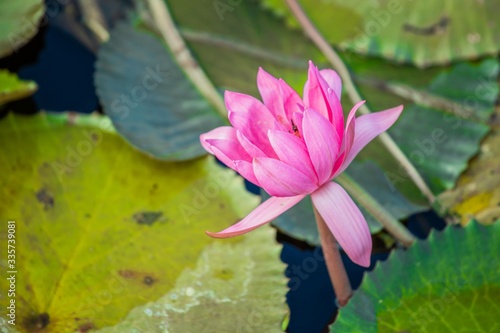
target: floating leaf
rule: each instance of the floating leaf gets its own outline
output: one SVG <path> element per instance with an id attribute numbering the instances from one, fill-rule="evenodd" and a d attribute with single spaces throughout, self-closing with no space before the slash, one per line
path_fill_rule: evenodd
<path id="1" fill-rule="evenodd" d="M 440 205 L 443 214 L 446 214 L 457 220 L 463 225 L 467 225 L 472 217 L 479 222 L 488 224 L 500 218 L 500 130 L 498 126 L 498 119 L 500 119 L 500 110 L 496 109 L 493 120 L 494 124 L 493 129 L 481 144 L 481 150 L 476 158 L 472 160 L 464 174 L 460 177 L 456 186 L 452 189 L 444 193 L 439 197 Z"/>
<path id="2" fill-rule="evenodd" d="M 2 0 L 0 3 L 0 58 L 15 52 L 22 46 L 28 42 L 38 31 L 39 22 L 45 10 L 44 1 L 40 0 Z"/>
<path id="3" fill-rule="evenodd" d="M 379 263 L 374 270 L 366 275 L 360 287 L 347 306 L 341 309 L 337 320 L 331 328 L 331 332 L 367 333 L 387 332 L 495 332 L 498 327 L 497 318 L 500 313 L 500 267 L 498 263 L 498 253 L 500 253 L 500 222 L 486 228 L 474 222 L 465 228 L 448 227 L 444 232 L 433 232 L 427 241 L 419 241 L 406 251 L 396 250 L 387 261 Z"/>
<path id="4" fill-rule="evenodd" d="M 131 23 L 121 22 L 111 34 L 110 41 L 101 48 L 96 66 L 97 70 L 95 77 L 97 91 L 106 112 L 119 132 L 133 145 L 139 149 L 163 160 L 185 160 L 206 154 L 199 142 L 199 135 L 223 124 L 222 119 L 196 89 L 175 62 L 163 44 L 151 34 L 139 31 L 133 27 Z"/>
<path id="5" fill-rule="evenodd" d="M 377 107 L 373 109 L 385 108 L 398 102 L 406 104 L 401 119 L 388 131 L 400 147 L 426 179 L 434 193 L 438 194 L 453 187 L 459 176 L 467 166 L 467 161 L 477 153 L 480 141 L 488 131 L 489 127 L 485 120 L 492 114 L 498 94 L 498 86 L 496 82 L 499 66 L 496 60 L 488 59 L 478 64 L 461 63 L 449 69 L 442 70 L 425 86 L 410 86 L 413 79 L 410 75 L 397 81 L 381 81 L 369 76 L 390 67 L 379 64 L 377 69 L 366 65 L 357 76 L 363 95 Z M 376 141 L 370 148 L 362 151 L 360 159 L 366 158 L 376 160 L 386 173 L 386 177 L 410 199 L 413 191 L 409 187 L 408 178 L 402 169 L 389 158 L 380 158 L 385 149 Z M 415 101 L 414 104 L 404 103 L 407 98 Z M 413 75 L 425 74 L 425 71 L 415 71 Z M 391 94 L 380 94 L 380 90 L 385 91 Z M 398 99 L 397 94 L 404 98 Z M 460 74 L 461 80 L 456 79 Z M 376 66 L 377 61 L 371 65 Z"/>
<path id="6" fill-rule="evenodd" d="M 500 34 L 497 33 L 498 25 L 495 14 L 500 10 L 500 3 L 493 1 L 476 1 L 460 0 L 434 1 L 430 0 L 420 1 L 403 1 L 385 0 L 373 2 L 359 0 L 346 2 L 339 0 L 327 1 L 313 0 L 300 2 L 309 17 L 328 41 L 350 51 L 375 56 L 379 56 L 399 62 L 407 62 L 422 67 L 438 64 L 446 64 L 458 59 L 475 59 L 485 55 L 497 54 L 500 48 Z M 284 16 L 291 27 L 299 27 L 284 1 L 274 0 L 262 0 L 264 6 L 272 10 L 280 16 Z"/>
<path id="7" fill-rule="evenodd" d="M 35 326 L 44 328 L 43 332 L 65 332 L 84 331 L 117 324 L 133 308 L 155 300 L 173 289 L 179 276 L 195 265 L 206 247 L 215 241 L 204 234 L 204 230 L 221 230 L 245 215 L 259 202 L 258 198 L 245 190 L 243 180 L 230 170 L 218 166 L 213 159 L 205 158 L 183 163 L 167 163 L 151 159 L 133 149 L 111 130 L 109 118 L 68 114 L 56 115 L 43 113 L 33 116 L 9 115 L 0 122 L 1 149 L 0 158 L 4 173 L 0 183 L 4 195 L 0 205 L 0 238 L 6 239 L 7 220 L 14 220 L 16 224 L 16 325 L 20 332 L 33 332 Z M 0 293 L 0 317 L 5 318 L 6 306 L 9 300 L 6 293 Z M 1 246 L 1 271 L 7 271 L 7 247 Z M 0 282 L 1 290 L 8 290 L 8 282 L 4 277 Z M 242 242 L 241 238 L 235 238 L 230 244 Z"/>
<path id="8" fill-rule="evenodd" d="M 285 294 L 288 290 L 283 272 L 285 268 L 279 259 L 281 249 L 274 240 L 275 234 L 271 228 L 267 226 L 258 229 L 244 236 L 241 242 L 234 244 L 219 241 L 207 246 L 200 256 L 195 268 L 184 271 L 177 280 L 175 287 L 157 301 L 134 309 L 119 325 L 96 331 L 100 333 L 126 333 L 143 332 L 154 333 L 167 332 L 253 332 L 281 332 L 279 324 L 286 314 Z"/>
<path id="9" fill-rule="evenodd" d="M 17 100 L 31 95 L 36 91 L 37 87 L 36 83 L 32 81 L 26 81 L 20 80 L 16 74 L 13 74 L 6 70 L 0 70 L 0 105 L 9 102 Z"/>

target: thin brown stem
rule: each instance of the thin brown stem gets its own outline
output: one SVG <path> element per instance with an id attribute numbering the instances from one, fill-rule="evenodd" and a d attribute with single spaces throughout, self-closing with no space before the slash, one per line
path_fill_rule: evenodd
<path id="1" fill-rule="evenodd" d="M 337 298 L 337 302 L 339 306 L 345 306 L 351 297 L 353 292 L 340 254 L 338 243 L 323 219 L 315 207 L 313 209 L 318 229 L 326 264 L 331 281 Z"/>
<path id="2" fill-rule="evenodd" d="M 214 106 L 221 116 L 227 117 L 227 113 L 224 102 L 221 96 L 218 92 L 213 84 L 191 54 L 188 48 L 178 30 L 170 14 L 169 10 L 165 1 L 161 0 L 147 0 L 151 14 L 158 30 L 171 51 L 177 63 L 204 97 Z"/>
<path id="3" fill-rule="evenodd" d="M 354 77 L 355 80 L 360 83 L 364 83 L 382 91 L 386 91 L 390 93 L 408 100 L 418 105 L 443 111 L 458 117 L 475 121 L 481 121 L 475 113 L 475 109 L 464 104 L 454 102 L 453 100 L 436 95 L 428 91 L 420 90 L 405 84 L 397 82 L 390 82 L 368 77 Z"/>

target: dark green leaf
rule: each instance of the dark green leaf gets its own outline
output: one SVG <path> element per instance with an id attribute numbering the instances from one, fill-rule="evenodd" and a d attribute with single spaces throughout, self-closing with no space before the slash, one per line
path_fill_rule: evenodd
<path id="1" fill-rule="evenodd" d="M 331 328 L 331 332 L 365 333 L 386 332 L 464 332 L 495 332 L 499 328 L 497 319 L 500 314 L 500 266 L 497 259 L 500 252 L 500 222 L 486 228 L 474 222 L 465 228 L 448 227 L 444 232 L 433 232 L 428 241 L 419 241 L 406 251 L 396 250 L 387 261 L 379 263 L 373 271 L 366 275 L 362 284 L 346 307 L 342 308 L 336 322 Z"/>
<path id="2" fill-rule="evenodd" d="M 117 25 L 110 37 L 110 41 L 100 49 L 96 69 L 95 82 L 98 94 L 106 112 L 113 122 L 118 132 L 126 138 L 132 145 L 149 154 L 164 160 L 186 160 L 206 154 L 199 142 L 199 135 L 225 123 L 209 103 L 200 94 L 174 61 L 170 53 L 157 37 L 134 28 L 131 23 L 124 22 Z"/>

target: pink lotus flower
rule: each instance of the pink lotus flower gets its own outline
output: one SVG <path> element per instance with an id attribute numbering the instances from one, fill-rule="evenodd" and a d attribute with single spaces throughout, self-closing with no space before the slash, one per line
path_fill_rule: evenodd
<path id="1" fill-rule="evenodd" d="M 272 196 L 239 222 L 218 233 L 206 233 L 213 237 L 224 238 L 239 235 L 252 230 L 272 220 L 295 205 L 307 195 L 311 195 L 312 202 L 343 249 L 352 260 L 361 266 L 370 266 L 371 235 L 365 219 L 356 205 L 344 189 L 332 180 L 346 169 L 354 158 L 370 141 L 393 125 L 403 110 L 402 106 L 354 118 L 356 111 L 365 101 L 358 102 L 350 112 L 344 128 L 344 118 L 341 103 L 341 79 L 335 71 L 327 69 L 319 71 L 311 61 L 302 99 L 283 79 L 277 79 L 260 68 L 257 77 L 257 84 L 263 103 L 251 96 L 226 90 L 225 99 L 229 120 L 233 127 L 227 126 L 220 127 L 199 136 L 203 147 L 226 165 L 236 171 L 249 181 L 261 187 Z"/>

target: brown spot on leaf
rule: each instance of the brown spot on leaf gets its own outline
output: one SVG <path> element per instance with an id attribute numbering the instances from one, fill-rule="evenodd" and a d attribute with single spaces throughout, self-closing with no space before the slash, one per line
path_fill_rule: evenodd
<path id="1" fill-rule="evenodd" d="M 427 36 L 437 35 L 446 31 L 446 29 L 450 23 L 450 18 L 443 16 L 438 22 L 429 26 L 425 27 L 417 27 L 407 23 L 403 25 L 403 30 L 406 32 L 412 33 L 416 35 Z"/>
<path id="2" fill-rule="evenodd" d="M 144 212 L 138 212 L 133 215 L 133 219 L 139 224 L 147 225 L 151 225 L 157 221 L 163 214 L 162 212 L 161 212 L 142 211 Z"/>
<path id="3" fill-rule="evenodd" d="M 139 272 L 131 270 L 119 270 L 118 273 L 120 276 L 126 279 L 135 279 L 140 275 Z"/>
<path id="4" fill-rule="evenodd" d="M 488 123 L 488 124 L 492 126 L 496 126 L 500 125 L 500 115 L 496 113 L 495 113 L 490 116 Z M 496 104 L 496 105 L 500 106 L 500 99 L 497 99 Z M 496 136 L 499 134 L 494 132 L 489 135 L 491 136 Z"/>
<path id="5" fill-rule="evenodd" d="M 156 281 L 150 276 L 148 276 L 148 275 L 144 277 L 143 282 L 145 284 L 149 286 L 153 285 Z"/>
<path id="6" fill-rule="evenodd" d="M 80 333 L 85 333 L 95 328 L 94 324 L 90 322 L 88 322 L 79 326 L 79 328 L 78 328 Z"/>
<path id="7" fill-rule="evenodd" d="M 155 192 L 156 192 L 158 188 L 158 184 L 154 183 L 151 188 L 149 192 L 152 196 Z"/>
<path id="8" fill-rule="evenodd" d="M 230 280 L 234 277 L 234 273 L 232 270 L 228 269 L 222 269 L 214 272 L 214 276 L 219 279 L 226 280 Z"/>
<path id="9" fill-rule="evenodd" d="M 138 282 L 142 283 L 148 286 L 151 286 L 158 281 L 155 279 L 151 273 L 138 271 L 129 269 L 123 269 L 118 271 L 118 274 L 125 279 L 130 280 L 134 280 Z"/>
<path id="10" fill-rule="evenodd" d="M 42 188 L 36 193 L 36 197 L 38 201 L 44 205 L 44 210 L 47 210 L 53 207 L 54 205 L 54 199 L 53 197 L 46 188 Z"/>

